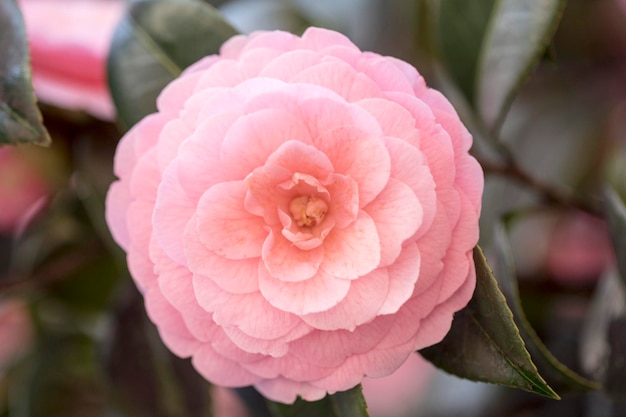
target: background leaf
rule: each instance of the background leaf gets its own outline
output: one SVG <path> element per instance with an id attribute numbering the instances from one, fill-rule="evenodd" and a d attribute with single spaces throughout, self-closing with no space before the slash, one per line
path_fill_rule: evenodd
<path id="1" fill-rule="evenodd" d="M 218 52 L 223 42 L 237 33 L 211 5 L 198 0 L 140 0 L 130 4 L 129 9 L 116 30 L 108 60 L 108 76 L 110 88 L 120 121 L 124 128 L 129 128 L 145 116 L 156 111 L 156 99 L 161 90 L 187 67 L 201 58 Z"/>
<path id="2" fill-rule="evenodd" d="M 34 143 L 47 146 L 50 142 L 50 137 L 42 122 L 42 116 L 36 104 L 36 100 L 32 88 L 29 52 L 26 34 L 21 14 L 14 0 L 1 0 L 0 6 L 0 143 Z"/>
<path id="3" fill-rule="evenodd" d="M 449 73 L 469 101 L 473 102 L 476 74 L 481 47 L 492 10 L 498 0 L 476 0 L 472 1 L 462 0 L 440 0 L 438 29 L 439 45 L 441 57 L 447 68 Z"/>
<path id="4" fill-rule="evenodd" d="M 456 314 L 449 332 L 441 343 L 419 351 L 423 356 L 438 367 L 452 374 L 471 380 L 499 384 L 519 388 L 555 399 L 560 398 L 546 383 L 538 373 L 521 338 L 505 299 L 480 248 L 476 247 L 474 257 L 477 275 L 476 292 L 467 307 Z"/>
<path id="5" fill-rule="evenodd" d="M 517 89 L 533 67 L 540 59 L 558 25 L 559 20 L 568 0 L 500 0 L 494 9 L 489 28 L 483 43 L 477 75 L 476 99 L 479 111 L 487 125 L 494 130 L 499 127 Z"/>
<path id="6" fill-rule="evenodd" d="M 526 318 L 521 303 L 515 278 L 515 268 L 509 242 L 502 224 L 497 224 L 495 230 L 495 234 L 493 247 L 495 252 L 494 271 L 497 281 L 512 311 L 517 326 L 534 363 L 542 376 L 552 388 L 559 390 L 594 390 L 600 388 L 599 384 L 584 378 L 568 368 L 555 357 L 550 352 L 540 339 Z"/>

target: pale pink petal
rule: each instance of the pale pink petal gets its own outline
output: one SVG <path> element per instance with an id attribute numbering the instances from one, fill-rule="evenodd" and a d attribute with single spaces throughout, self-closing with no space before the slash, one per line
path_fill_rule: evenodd
<path id="1" fill-rule="evenodd" d="M 382 97 L 384 93 L 377 84 L 364 74 L 356 70 L 348 64 L 339 61 L 337 62 L 325 62 L 311 67 L 302 71 L 293 77 L 290 81 L 297 83 L 314 84 L 336 92 L 349 102 L 357 101 L 365 98 L 376 97 Z"/>
<path id="2" fill-rule="evenodd" d="M 249 371 L 267 379 L 272 378 L 276 378 L 282 376 L 295 381 L 304 381 L 326 377 L 335 370 L 331 367 L 321 367 L 305 363 L 292 355 L 288 354 L 280 358 L 264 357 L 256 361 L 248 362 L 242 365 Z"/>
<path id="3" fill-rule="evenodd" d="M 185 254 L 187 261 L 188 268 L 194 273 L 204 276 L 214 281 L 219 287 L 228 292 L 233 293 L 248 293 L 258 291 L 258 265 L 260 260 L 257 258 L 230 260 L 209 250 L 200 242 L 193 218 L 188 224 L 185 234 Z"/>
<path id="4" fill-rule="evenodd" d="M 196 225 L 200 241 L 210 250 L 229 259 L 247 259 L 261 256 L 262 245 L 268 234 L 263 219 L 253 215 L 246 211 L 243 205 L 247 186 L 241 181 L 220 183 L 213 186 L 203 195 L 198 204 L 197 210 Z"/>
<path id="5" fill-rule="evenodd" d="M 355 68 L 359 71 L 361 71 L 370 78 L 385 92 L 392 91 L 396 91 L 411 94 L 414 90 L 411 81 L 397 65 L 386 57 L 383 57 L 374 53 L 368 52 L 363 54 L 361 59 L 355 64 Z"/>
<path id="6" fill-rule="evenodd" d="M 401 306 L 410 298 L 413 293 L 416 282 L 421 274 L 420 266 L 421 256 L 416 244 L 412 243 L 404 246 L 401 253 L 393 264 L 388 266 L 387 270 L 389 274 L 389 286 L 386 299 L 382 306 L 380 307 L 379 314 L 391 314 L 396 313 Z"/>
<path id="7" fill-rule="evenodd" d="M 344 329 L 352 331 L 358 326 L 371 320 L 378 315 L 379 311 L 387 297 L 389 286 L 389 274 L 385 268 L 379 268 L 366 275 L 362 276 L 358 279 L 351 282 L 350 290 L 344 299 L 335 306 L 328 310 L 322 312 L 303 315 L 302 317 L 305 322 L 317 329 L 326 331 Z"/>
<path id="8" fill-rule="evenodd" d="M 238 363 L 225 358 L 221 355 L 217 354 L 210 344 L 205 343 L 199 347 L 193 355 L 192 362 L 196 370 L 206 379 L 212 381 L 216 384 L 227 387 L 240 387 L 253 384 L 261 380 L 261 378 L 247 371 Z"/>
<path id="9" fill-rule="evenodd" d="M 154 225 L 154 232 L 156 239 L 165 252 L 169 256 L 181 265 L 186 265 L 184 242 L 184 232 L 187 225 L 195 211 L 195 207 L 181 186 L 177 174 L 178 165 L 175 160 L 165 171 L 159 187 L 152 220 Z"/>
<path id="10" fill-rule="evenodd" d="M 336 172 L 351 177 L 359 186 L 359 202 L 362 207 L 372 201 L 382 190 L 388 182 L 391 168 L 389 154 L 383 140 L 382 136 L 378 137 L 375 131 L 366 132 L 350 126 L 345 126 L 328 131 L 317 137 L 313 138 L 314 145 L 327 155 L 334 167 Z"/>
<path id="11" fill-rule="evenodd" d="M 190 127 L 179 119 L 174 119 L 165 124 L 159 138 L 157 149 L 157 156 L 159 171 L 163 173 L 172 160 L 177 156 L 181 143 L 191 135 L 192 131 Z"/>
<path id="12" fill-rule="evenodd" d="M 335 305 L 345 297 L 350 287 L 350 281 L 334 277 L 321 270 L 311 278 L 307 280 L 298 282 L 285 282 L 271 276 L 264 266 L 259 267 L 259 285 L 262 295 L 276 308 L 296 314 L 304 314 L 326 310 Z"/>
<path id="13" fill-rule="evenodd" d="M 193 92 L 203 74 L 201 71 L 186 71 L 183 76 L 178 78 L 164 88 L 157 98 L 157 107 L 160 112 L 167 113 L 177 116 L 180 111 L 184 106 L 186 101 Z M 218 56 L 212 56 L 201 61 L 202 65 L 213 64 L 218 61 Z"/>
<path id="14" fill-rule="evenodd" d="M 291 282 L 303 281 L 312 277 L 317 273 L 324 258 L 324 251 L 323 247 L 318 247 L 308 250 L 304 250 L 297 247 L 290 241 L 283 237 L 279 230 L 272 230 L 269 234 L 263 245 L 262 255 L 263 263 L 269 274 L 273 277 L 282 281 Z"/>
<path id="15" fill-rule="evenodd" d="M 357 219 L 345 229 L 334 229 L 326 238 L 324 244 L 324 260 L 320 266 L 321 270 L 332 276 L 347 279 L 355 279 L 370 272 L 379 266 L 381 258 L 381 246 L 374 220 L 366 213 L 361 211 Z"/>
<path id="16" fill-rule="evenodd" d="M 287 112 L 273 109 L 259 111 L 239 118 L 232 126 L 227 133 L 222 144 L 220 157 L 223 165 L 229 167 L 229 171 L 238 178 L 243 179 L 256 168 L 264 165 L 270 155 L 276 151 L 283 144 L 288 141 L 309 141 L 309 134 L 304 125 Z"/>
<path id="17" fill-rule="evenodd" d="M 327 47 L 340 45 L 346 47 L 353 48 L 358 50 L 358 48 L 344 35 L 334 31 L 316 27 L 309 27 L 303 34 L 301 47 L 304 49 L 319 50 Z"/>
<path id="18" fill-rule="evenodd" d="M 128 189 L 126 184 L 116 181 L 110 187 L 106 196 L 105 213 L 107 223 L 114 240 L 127 252 L 130 239 L 126 224 L 126 210 L 130 204 L 131 200 Z"/>
<path id="19" fill-rule="evenodd" d="M 299 73 L 313 65 L 320 63 L 323 56 L 312 51 L 304 50 L 294 50 L 282 54 L 273 59 L 259 74 L 260 77 L 267 77 L 280 79 L 286 81 L 290 81 Z"/>
<path id="20" fill-rule="evenodd" d="M 399 104 L 382 98 L 368 98 L 355 102 L 355 104 L 369 112 L 380 124 L 382 131 L 385 136 L 411 140 L 413 144 L 419 143 L 419 138 L 414 137 L 418 132 L 416 121 L 411 112 Z M 415 151 L 420 152 L 416 147 L 412 146 Z"/>
<path id="21" fill-rule="evenodd" d="M 312 328 L 303 322 L 300 322 L 297 326 L 284 336 L 271 340 L 254 338 L 246 334 L 236 327 L 231 327 L 223 328 L 224 332 L 233 343 L 244 351 L 251 353 L 257 353 L 274 357 L 281 357 L 287 354 L 290 349 L 290 342 L 297 340 L 311 332 Z"/>
<path id="22" fill-rule="evenodd" d="M 423 218 L 418 232 L 413 236 L 414 240 L 420 238 L 422 234 L 426 232 L 433 222 L 437 208 L 437 198 L 435 190 L 435 184 L 429 166 L 428 166 L 422 153 L 416 148 L 403 141 L 393 138 L 386 138 L 385 140 L 391 159 L 391 177 L 400 181 L 409 186 L 418 198 L 422 211 Z"/>
<path id="23" fill-rule="evenodd" d="M 316 401 L 322 399 L 327 393 L 325 389 L 315 387 L 307 382 L 295 382 L 286 378 L 278 377 L 279 378 L 263 380 L 254 386 L 262 395 L 271 400 L 291 404 L 299 397 L 307 401 Z"/>
<path id="24" fill-rule="evenodd" d="M 178 165 L 178 176 L 185 191 L 193 201 L 198 201 L 200 197 L 209 188 L 216 183 L 235 179 L 222 169 L 219 153 L 219 148 L 227 131 L 239 116 L 239 112 L 225 112 L 214 116 L 201 123 L 190 137 L 179 146 L 177 155 Z"/>
<path id="25" fill-rule="evenodd" d="M 423 209 L 419 201 L 411 189 L 406 184 L 391 178 L 387 185 L 374 201 L 362 209 L 368 213 L 376 224 L 377 234 L 380 241 L 380 266 L 387 266 L 394 262 L 400 253 L 403 242 L 415 233 L 421 224 L 423 216 Z"/>

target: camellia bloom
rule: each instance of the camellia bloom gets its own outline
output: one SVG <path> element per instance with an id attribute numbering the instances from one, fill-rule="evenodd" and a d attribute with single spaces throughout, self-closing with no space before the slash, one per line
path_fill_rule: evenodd
<path id="1" fill-rule="evenodd" d="M 30 46 L 33 75 L 33 86 L 38 97 L 43 101 L 57 106 L 74 110 L 83 110 L 101 119 L 110 120 L 114 118 L 114 109 L 106 81 L 106 58 L 116 25 L 121 18 L 125 7 L 125 0 L 20 0 L 19 3 L 24 19 Z"/>
<path id="2" fill-rule="evenodd" d="M 126 250 L 130 271 L 145 297 L 147 310 L 168 347 L 181 357 L 192 356 L 195 368 L 214 384 L 233 387 L 253 385 L 269 399 L 290 403 L 298 396 L 310 401 L 355 386 L 366 376 L 386 376 L 399 367 L 413 351 L 439 342 L 450 328 L 453 313 L 467 304 L 476 283 L 471 249 L 476 245 L 483 178 L 479 165 L 468 153 L 472 139 L 448 101 L 440 93 L 428 88 L 414 67 L 397 59 L 362 52 L 340 33 L 311 27 L 301 37 L 278 31 L 236 36 L 223 45 L 220 54 L 198 61 L 159 95 L 158 112 L 143 119 L 119 142 L 114 169 L 120 179 L 111 186 L 107 199 L 107 220 L 117 242 Z"/>

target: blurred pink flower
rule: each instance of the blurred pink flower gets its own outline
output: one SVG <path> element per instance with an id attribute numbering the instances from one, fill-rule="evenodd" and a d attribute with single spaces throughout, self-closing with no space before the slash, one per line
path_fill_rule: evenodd
<path id="1" fill-rule="evenodd" d="M 83 110 L 97 117 L 107 120 L 114 119 L 114 109 L 106 82 L 106 58 L 115 27 L 122 15 L 125 5 L 124 0 L 19 0 L 30 44 L 34 89 L 39 99 L 44 102 L 73 110 Z"/>
<path id="2" fill-rule="evenodd" d="M 129 268 L 146 299 L 147 310 L 168 347 L 180 356 L 192 356 L 195 369 L 215 384 L 232 387 L 253 385 L 268 398 L 290 404 L 299 396 L 309 401 L 357 385 L 365 376 L 380 377 L 393 373 L 413 351 L 439 342 L 449 330 L 453 314 L 468 303 L 475 285 L 472 250 L 477 241 L 483 178 L 479 165 L 468 153 L 472 139 L 448 101 L 438 92 L 428 88 L 416 69 L 401 60 L 363 52 L 338 32 L 310 27 L 301 38 L 285 32 L 261 32 L 233 38 L 224 45 L 219 56 L 210 56 L 196 63 L 160 94 L 157 113 L 142 120 L 122 139 L 116 155 L 115 171 L 120 179 L 111 186 L 107 200 L 107 221 L 117 242 L 127 251 Z"/>
<path id="3" fill-rule="evenodd" d="M 44 177 L 40 169 L 21 147 L 3 146 L 0 149 L 0 233 L 14 233 L 24 222 L 24 216 L 33 214 L 31 208 L 36 207 L 42 208 L 40 202 L 50 191 L 50 184 Z"/>
<path id="4" fill-rule="evenodd" d="M 28 312 L 27 307 L 23 301 L 15 298 L 0 300 L 0 342 L 0 373 L 16 359 L 29 348 L 32 342 L 33 334 L 32 326 Z"/>
<path id="5" fill-rule="evenodd" d="M 613 254 L 607 226 L 603 221 L 582 212 L 574 212 L 564 216 L 555 224 L 550 241 L 546 262 L 548 271 L 555 279 L 564 283 L 570 283 L 583 282 L 597 279 L 607 267 L 613 263 Z"/>

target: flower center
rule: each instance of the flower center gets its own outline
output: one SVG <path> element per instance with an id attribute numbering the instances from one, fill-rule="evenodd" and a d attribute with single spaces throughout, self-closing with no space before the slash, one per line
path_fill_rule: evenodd
<path id="1" fill-rule="evenodd" d="M 303 195 L 295 198 L 290 202 L 289 209 L 290 213 L 296 224 L 300 227 L 310 227 L 319 225 L 323 220 L 328 210 L 328 206 L 325 201 L 317 197 Z"/>

